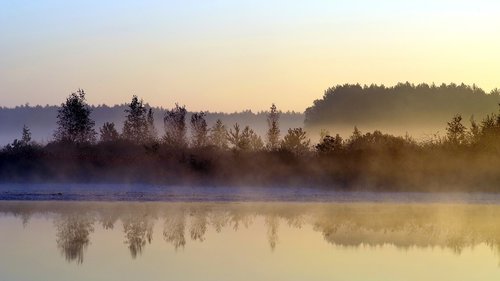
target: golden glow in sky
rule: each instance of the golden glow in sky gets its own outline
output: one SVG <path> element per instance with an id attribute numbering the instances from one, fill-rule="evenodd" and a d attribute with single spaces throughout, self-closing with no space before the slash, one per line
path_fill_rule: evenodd
<path id="1" fill-rule="evenodd" d="M 247 109 L 258 110 L 267 109 L 273 101 L 283 110 L 303 111 L 329 87 L 341 83 L 372 83 L 392 85 L 398 82 L 475 83 L 488 91 L 500 85 L 500 16 L 500 2 L 492 1 L 192 1 L 93 1 L 0 1 L 0 87 L 1 107 L 23 104 L 58 104 L 71 92 L 83 87 L 87 92 L 89 102 L 95 104 L 113 104 L 127 102 L 135 93 L 151 104 L 168 107 L 178 102 L 192 110 L 231 111 Z"/>

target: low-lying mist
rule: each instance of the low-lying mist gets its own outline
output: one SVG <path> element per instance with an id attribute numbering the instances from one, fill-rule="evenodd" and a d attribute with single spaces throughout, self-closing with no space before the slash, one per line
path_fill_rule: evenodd
<path id="1" fill-rule="evenodd" d="M 306 111 L 306 128 L 294 127 L 284 130 L 299 114 L 280 112 L 273 103 L 269 111 L 257 114 L 246 112 L 251 120 L 261 120 L 261 131 L 239 123 L 227 124 L 205 112 L 189 113 L 184 106 L 177 105 L 171 109 L 162 109 L 163 118 L 158 118 L 157 112 L 134 95 L 123 111 L 124 117 L 119 125 L 107 121 L 96 130 L 96 121 L 92 119 L 93 108 L 86 103 L 84 90 L 71 94 L 57 110 L 56 128 L 50 141 L 42 145 L 32 139 L 31 128 L 23 126 L 21 137 L 0 150 L 0 182 L 150 183 L 168 185 L 254 186 L 311 186 L 342 190 L 441 191 L 480 191 L 499 192 L 500 176 L 496 168 L 500 165 L 500 113 L 491 113 L 482 118 L 467 118 L 457 112 L 440 125 L 433 119 L 438 108 L 428 105 L 437 100 L 448 101 L 453 94 L 458 98 L 449 104 L 454 108 L 463 108 L 468 100 L 476 110 L 486 101 L 498 100 L 498 91 L 487 94 L 476 87 L 452 84 L 439 86 L 401 84 L 394 87 L 347 85 L 329 89 L 322 101 L 318 101 Z M 359 100 L 362 105 L 380 104 L 380 108 L 358 108 L 359 116 L 343 108 L 343 117 L 346 121 L 353 116 L 375 127 L 392 114 L 374 114 L 388 107 L 382 104 L 392 101 L 392 106 L 408 104 L 408 109 L 397 107 L 402 119 L 397 115 L 386 127 L 395 132 L 367 131 L 360 127 L 351 128 L 338 126 L 330 131 L 323 128 L 314 138 L 308 130 L 336 115 L 336 101 L 340 96 L 345 105 L 358 106 L 351 99 Z M 426 137 L 417 138 L 404 131 L 403 123 L 424 115 L 426 105 L 434 113 L 421 120 L 434 120 L 434 126 Z M 442 133 L 434 132 L 437 126 L 442 126 Z M 163 120 L 161 129 L 157 126 L 158 119 Z M 415 130 L 418 122 L 409 123 Z M 418 127 L 422 132 L 430 127 Z M 419 102 L 417 107 L 408 101 Z M 237 117 L 241 115 L 228 115 L 224 117 Z"/>

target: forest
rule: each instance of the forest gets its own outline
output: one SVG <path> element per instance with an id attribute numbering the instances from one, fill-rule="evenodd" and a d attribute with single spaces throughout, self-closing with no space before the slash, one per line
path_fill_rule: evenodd
<path id="1" fill-rule="evenodd" d="M 500 113 L 491 113 L 481 120 L 466 120 L 459 114 L 452 115 L 446 123 L 446 135 L 423 140 L 417 140 L 408 135 L 396 136 L 378 131 L 362 132 L 355 126 L 350 136 L 346 137 L 323 130 L 319 143 L 314 143 L 303 127 L 281 129 L 280 124 L 281 111 L 273 104 L 266 115 L 267 131 L 263 134 L 256 133 L 251 127 L 238 124 L 225 124 L 219 119 L 212 126 L 208 126 L 205 112 L 196 112 L 189 114 L 185 106 L 177 105 L 162 114 L 163 128 L 157 126 L 155 110 L 135 95 L 124 109 L 125 116 L 120 131 L 114 122 L 106 122 L 97 129 L 92 118 L 92 107 L 87 104 L 84 91 L 80 90 L 68 96 L 57 110 L 57 127 L 50 142 L 43 145 L 32 140 L 30 128 L 23 126 L 19 137 L 0 150 L 0 182 L 11 182 L 143 183 L 177 185 L 226 186 L 306 186 L 345 190 L 404 191 L 478 191 L 495 192 L 500 191 L 500 175 L 497 170 L 500 165 Z M 310 110 L 305 115 L 311 117 Z"/>
<path id="2" fill-rule="evenodd" d="M 454 114 L 460 114 L 466 118 L 473 116 L 481 118 L 497 110 L 497 105 L 500 101 L 500 90 L 494 89 L 487 93 L 476 85 L 454 84 L 442 84 L 438 86 L 434 84 L 411 84 L 407 82 L 390 87 L 382 85 L 366 85 L 352 84 L 338 85 L 327 89 L 321 99 L 315 100 L 311 106 L 305 110 L 305 126 L 308 131 L 319 131 L 323 129 L 334 129 L 344 134 L 352 130 L 352 126 L 355 125 L 366 130 L 374 130 L 382 128 L 387 132 L 399 135 L 403 135 L 407 132 L 418 139 L 438 132 L 443 133 L 444 125 Z"/>

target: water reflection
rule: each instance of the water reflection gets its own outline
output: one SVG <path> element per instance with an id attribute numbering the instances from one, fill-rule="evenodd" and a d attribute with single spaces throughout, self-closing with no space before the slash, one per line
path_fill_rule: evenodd
<path id="1" fill-rule="evenodd" d="M 164 220 L 164 226 L 163 235 L 165 242 L 173 244 L 176 250 L 180 247 L 184 247 L 186 243 L 185 234 L 185 229 L 186 221 L 185 217 L 183 213 L 179 212 L 179 213 L 173 215 L 167 216 Z"/>
<path id="2" fill-rule="evenodd" d="M 123 219 L 123 227 L 125 235 L 125 244 L 128 245 L 132 258 L 136 258 L 138 254 L 142 253 L 143 249 L 147 243 L 151 244 L 153 231 L 153 226 L 154 222 L 147 215 L 141 216 L 135 216 L 129 215 Z"/>
<path id="3" fill-rule="evenodd" d="M 56 228 L 56 240 L 57 246 L 68 262 L 75 260 L 78 264 L 83 262 L 83 257 L 84 249 L 86 249 L 90 243 L 90 235 L 94 230 L 94 223 L 93 219 L 87 216 L 73 215 L 65 215 L 56 218 L 54 223 Z"/>
<path id="4" fill-rule="evenodd" d="M 262 218 L 267 229 L 266 235 L 271 252 L 279 246 L 280 227 L 284 225 L 298 229 L 308 224 L 328 242 L 334 245 L 348 247 L 394 245 L 399 248 L 406 249 L 413 247 L 438 247 L 450 249 L 458 255 L 463 249 L 483 243 L 487 245 L 493 250 L 500 253 L 500 206 L 492 205 L 456 205 L 418 204 L 408 205 L 386 204 L 355 204 L 247 203 L 81 203 L 59 202 L 1 202 L 0 213 L 17 216 L 23 225 L 29 225 L 30 218 L 34 215 L 42 215 L 54 221 L 56 246 L 68 262 L 83 263 L 85 250 L 91 245 L 91 235 L 97 225 L 108 231 L 119 231 L 117 224 L 122 226 L 124 242 L 132 258 L 140 256 L 152 242 L 155 224 L 163 224 L 162 235 L 164 242 L 171 244 L 175 250 L 185 248 L 190 241 L 205 242 L 207 231 L 211 229 L 218 233 L 226 229 L 237 231 L 242 227 L 250 228 L 256 218 Z"/>

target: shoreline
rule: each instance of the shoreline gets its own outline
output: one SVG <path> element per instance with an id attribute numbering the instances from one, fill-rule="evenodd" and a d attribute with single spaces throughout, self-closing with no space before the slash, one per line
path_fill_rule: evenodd
<path id="1" fill-rule="evenodd" d="M 479 204 L 489 204 L 500 205 L 500 193 L 474 192 L 408 192 L 400 191 L 396 192 L 378 191 L 343 191 L 310 187 L 252 187 L 176 186 L 141 184 L 45 184 L 8 184 L 2 183 L 0 187 L 0 201 L 101 201 L 176 202 L 303 202 L 346 203 L 452 203 Z"/>

